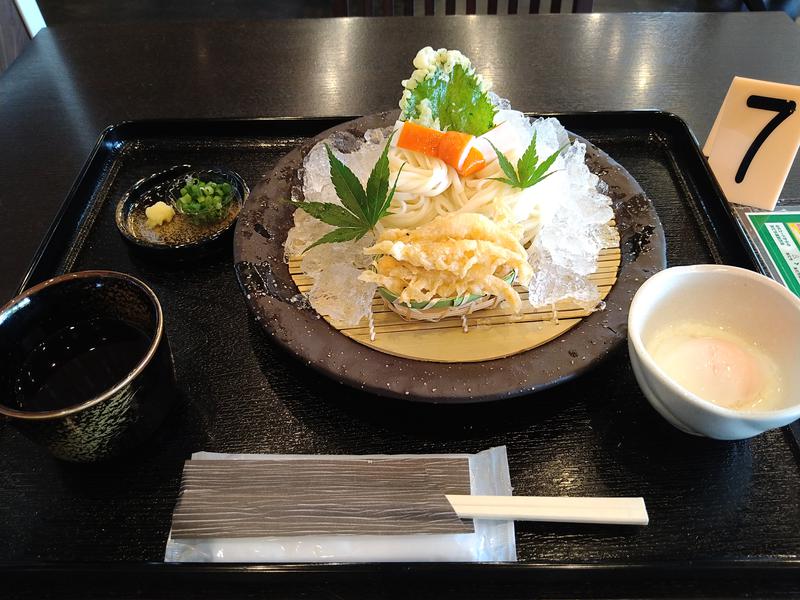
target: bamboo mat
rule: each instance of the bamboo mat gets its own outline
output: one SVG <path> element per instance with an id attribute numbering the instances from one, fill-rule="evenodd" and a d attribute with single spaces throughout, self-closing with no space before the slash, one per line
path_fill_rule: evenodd
<path id="1" fill-rule="evenodd" d="M 518 285 L 514 288 L 519 292 L 523 302 L 523 309 L 518 315 L 503 306 L 474 312 L 467 317 L 467 332 L 463 330 L 462 319 L 457 317 L 444 319 L 438 322 L 406 321 L 386 306 L 377 292 L 372 304 L 375 338 L 371 341 L 369 324 L 366 318 L 356 326 L 346 326 L 323 313 L 323 318 L 341 333 L 367 346 L 392 355 L 418 360 L 447 363 L 456 362 L 475 362 L 501 358 L 529 350 L 555 339 L 573 327 L 591 313 L 569 301 L 557 303 L 555 316 L 551 307 L 536 308 L 527 303 L 528 289 Z M 620 247 L 616 246 L 601 250 L 598 260 L 598 269 L 588 278 L 597 285 L 603 300 L 616 281 L 621 259 Z M 303 273 L 299 256 L 289 261 L 289 272 L 300 292 L 308 293 L 314 280 Z"/>

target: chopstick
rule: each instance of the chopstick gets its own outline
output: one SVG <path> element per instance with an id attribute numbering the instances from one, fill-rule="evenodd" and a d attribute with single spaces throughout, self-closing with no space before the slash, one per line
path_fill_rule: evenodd
<path id="1" fill-rule="evenodd" d="M 448 495 L 446 497 L 460 518 L 581 523 L 594 524 L 647 525 L 649 520 L 644 501 L 641 497 L 620 498 L 604 497 L 548 497 Z"/>

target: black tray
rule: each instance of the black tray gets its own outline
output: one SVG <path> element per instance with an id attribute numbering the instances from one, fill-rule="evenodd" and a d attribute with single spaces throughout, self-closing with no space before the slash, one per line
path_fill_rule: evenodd
<path id="1" fill-rule="evenodd" d="M 772 589 L 785 589 L 800 576 L 800 468 L 788 430 L 772 431 L 750 440 L 730 443 L 692 437 L 675 430 L 650 408 L 634 381 L 625 348 L 618 349 L 596 369 L 571 382 L 539 394 L 488 405 L 449 406 L 421 405 L 374 397 L 331 383 L 272 345 L 251 318 L 237 284 L 230 251 L 185 265 L 155 263 L 132 253 L 114 226 L 114 206 L 121 193 L 141 177 L 175 164 L 224 165 L 237 170 L 253 188 L 281 155 L 306 138 L 347 119 L 131 122 L 107 129 L 73 188 L 24 281 L 24 287 L 69 269 L 108 268 L 131 273 L 149 282 L 161 298 L 182 392 L 178 409 L 138 455 L 112 465 L 81 466 L 57 462 L 6 424 L 0 424 L 0 569 L 6 581 L 21 582 L 34 597 L 57 578 L 61 592 L 126 585 L 169 596 L 164 583 L 198 584 L 193 597 L 216 597 L 232 583 L 285 586 L 288 594 L 356 591 L 361 596 L 405 594 L 411 583 L 438 595 L 456 594 L 462 584 L 475 592 L 512 597 L 530 595 L 534 581 L 538 592 L 556 594 L 563 583 L 571 595 L 684 594 L 689 589 L 741 591 L 768 579 Z M 652 521 L 647 528 L 602 527 L 517 523 L 518 565 L 160 565 L 184 461 L 192 451 L 324 453 L 474 452 L 500 443 L 508 446 L 512 481 L 517 494 L 645 496 Z M 606 151 L 636 178 L 655 204 L 666 232 L 669 265 L 718 261 L 753 268 L 734 223 L 685 123 L 671 115 L 658 112 L 555 114 L 569 128 Z M 624 571 L 627 583 L 614 581 Z"/>

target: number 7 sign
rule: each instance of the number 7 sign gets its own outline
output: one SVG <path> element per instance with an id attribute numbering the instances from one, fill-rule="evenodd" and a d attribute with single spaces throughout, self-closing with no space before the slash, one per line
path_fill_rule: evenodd
<path id="1" fill-rule="evenodd" d="M 729 89 L 706 142 L 703 151 L 728 201 L 734 203 L 772 210 L 776 204 L 800 144 L 800 87 L 739 77 L 735 77 Z"/>

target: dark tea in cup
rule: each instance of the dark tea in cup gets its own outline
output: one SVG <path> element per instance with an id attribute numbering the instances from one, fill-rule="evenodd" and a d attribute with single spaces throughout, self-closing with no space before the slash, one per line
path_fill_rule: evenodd
<path id="1" fill-rule="evenodd" d="M 76 322 L 59 330 L 36 346 L 23 363 L 14 381 L 15 406 L 23 411 L 48 411 L 65 408 L 92 398 L 111 388 L 130 373 L 145 354 L 152 340 L 138 328 L 123 321 L 104 318 L 96 318 Z"/>

